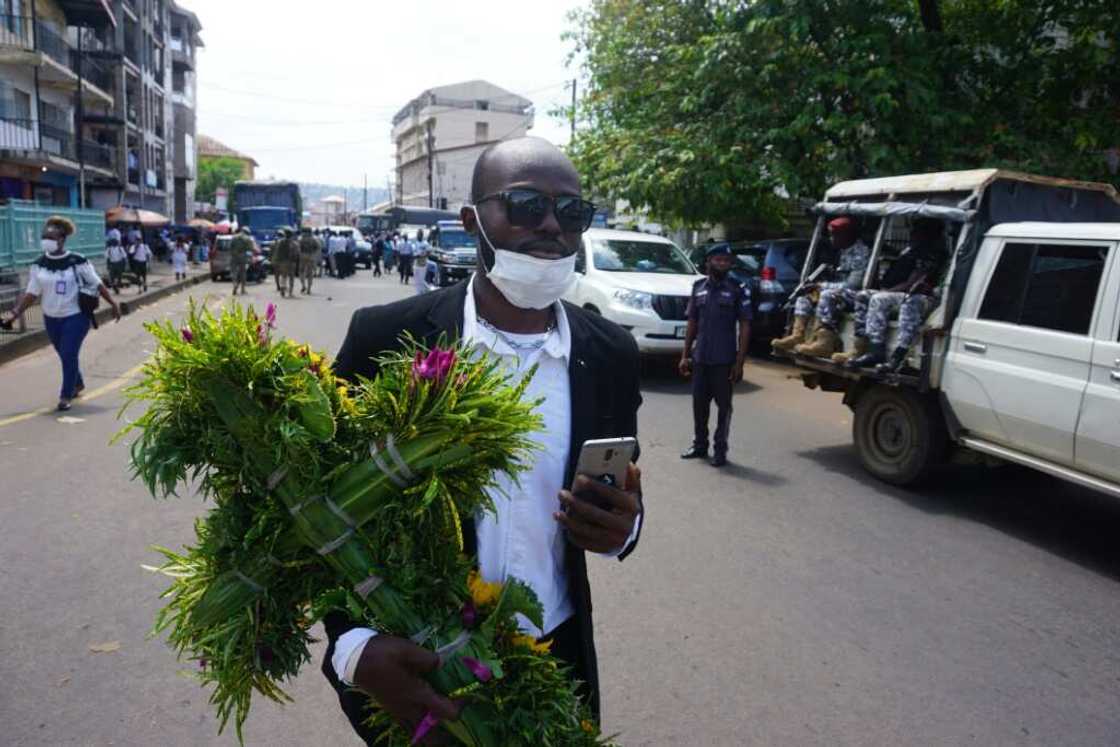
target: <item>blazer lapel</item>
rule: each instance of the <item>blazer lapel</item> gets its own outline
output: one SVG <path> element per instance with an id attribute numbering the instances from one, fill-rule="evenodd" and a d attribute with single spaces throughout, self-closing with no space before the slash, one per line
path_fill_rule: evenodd
<path id="1" fill-rule="evenodd" d="M 569 360 L 569 383 L 571 406 L 571 423 L 569 457 L 564 484 L 570 485 L 573 480 L 580 450 L 584 441 L 595 437 L 595 418 L 597 394 L 595 383 L 595 361 L 589 348 L 587 333 L 578 315 L 569 313 L 568 318 L 571 335 L 571 352 Z"/>
<path id="2" fill-rule="evenodd" d="M 427 321 L 430 326 L 423 334 L 425 344 L 430 345 L 437 341 L 440 335 L 447 334 L 449 342 L 458 340 L 462 334 L 464 314 L 464 307 L 469 281 L 463 281 L 446 292 L 439 294 L 439 298 L 434 302 L 427 316 Z"/>

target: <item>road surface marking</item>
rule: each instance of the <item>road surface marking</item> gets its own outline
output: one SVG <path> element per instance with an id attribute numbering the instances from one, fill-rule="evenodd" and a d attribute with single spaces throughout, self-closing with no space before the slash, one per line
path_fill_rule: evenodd
<path id="1" fill-rule="evenodd" d="M 142 370 L 145 363 L 141 363 L 127 371 L 115 379 L 82 395 L 80 401 L 89 401 L 121 388 L 128 383 Z M 45 407 L 36 410 L 0 420 L 0 427 L 11 425 L 40 416 L 57 412 L 57 407 Z"/>

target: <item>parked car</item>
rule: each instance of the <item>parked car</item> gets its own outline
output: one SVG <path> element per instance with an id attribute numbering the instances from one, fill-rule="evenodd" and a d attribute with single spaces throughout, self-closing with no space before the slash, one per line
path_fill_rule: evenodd
<path id="1" fill-rule="evenodd" d="M 466 231 L 460 221 L 439 221 L 430 235 L 431 250 L 429 254 L 426 270 L 426 280 L 429 286 L 436 288 L 452 285 L 468 277 L 475 269 L 477 262 L 477 238 Z"/>
<path id="2" fill-rule="evenodd" d="M 220 235 L 215 238 L 214 248 L 209 252 L 210 276 L 213 281 L 231 279 L 230 270 L 230 245 L 234 237 L 233 235 Z M 265 256 L 254 244 L 255 250 L 247 270 L 247 282 L 261 282 L 268 276 L 269 265 Z"/>
<path id="3" fill-rule="evenodd" d="M 793 355 L 807 387 L 844 393 L 844 403 L 853 409 L 853 439 L 863 467 L 878 479 L 901 485 L 917 483 L 946 456 L 974 452 L 985 459 L 1017 463 L 1120 498 L 1120 211 L 1120 198 L 1112 186 L 985 169 L 843 182 L 831 188 L 817 208 L 823 220 L 846 213 L 881 222 L 864 282 L 870 286 L 897 249 L 885 237 L 907 235 L 907 221 L 918 217 L 942 220 L 951 264 L 937 284 L 936 304 L 901 368 L 849 368 L 821 358 Z M 852 322 L 847 318 L 839 333 L 846 346 L 853 342 Z M 893 349 L 897 332 L 892 321 L 886 347 Z M 814 265 L 813 247 L 806 265 Z M 1049 222 L 1031 222 L 1037 215 Z"/>
<path id="4" fill-rule="evenodd" d="M 585 233 L 576 264 L 577 280 L 563 299 L 599 314 L 619 324 L 633 335 L 642 353 L 681 353 L 687 325 L 686 311 L 693 284 L 701 277 L 685 253 L 668 239 L 646 233 L 592 228 Z"/>

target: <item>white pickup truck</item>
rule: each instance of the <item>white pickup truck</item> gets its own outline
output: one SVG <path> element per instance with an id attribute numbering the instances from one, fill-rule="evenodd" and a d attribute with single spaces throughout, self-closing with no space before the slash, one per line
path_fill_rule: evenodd
<path id="1" fill-rule="evenodd" d="M 872 289 L 882 269 L 905 243 L 906 224 L 916 216 L 943 220 L 949 269 L 939 281 L 938 300 L 903 368 L 854 369 L 822 358 L 792 357 L 808 387 L 844 392 L 844 402 L 854 410 L 853 436 L 862 464 L 874 476 L 894 484 L 914 484 L 950 454 L 969 454 L 1018 463 L 1120 498 L 1120 200 L 1112 186 L 1040 177 L 989 169 L 844 182 L 833 187 L 816 207 L 821 217 L 804 273 L 810 274 L 823 222 L 839 214 L 854 217 L 874 244 L 863 287 Z M 850 318 L 841 329 L 841 338 L 850 346 L 854 332 Z"/>

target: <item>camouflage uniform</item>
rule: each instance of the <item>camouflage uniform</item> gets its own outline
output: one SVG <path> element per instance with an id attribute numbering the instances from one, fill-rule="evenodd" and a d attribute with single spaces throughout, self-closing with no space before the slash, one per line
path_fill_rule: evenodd
<path id="1" fill-rule="evenodd" d="M 240 233 L 232 239 L 230 246 L 230 272 L 233 283 L 233 294 L 236 295 L 239 287 L 244 295 L 248 265 L 255 246 L 251 238 L 247 233 Z"/>
<path id="2" fill-rule="evenodd" d="M 319 240 L 312 236 L 310 231 L 304 231 L 301 235 L 298 245 L 299 253 L 299 270 L 301 285 L 301 293 L 310 294 L 313 280 L 316 269 L 320 263 L 322 248 Z"/>
<path id="3" fill-rule="evenodd" d="M 293 261 L 298 261 L 298 249 L 289 229 L 284 229 L 282 238 L 275 242 L 272 248 L 272 263 L 278 292 L 283 296 L 286 289 L 288 296 L 292 293 L 294 284 Z"/>
<path id="4" fill-rule="evenodd" d="M 863 276 L 870 259 L 870 248 L 861 240 L 857 240 L 854 244 L 841 251 L 840 260 L 834 275 L 842 280 L 818 283 L 819 299 L 816 305 L 816 315 L 821 324 L 830 329 L 836 329 L 838 314 L 854 304 L 858 286 L 862 284 Z M 795 302 L 794 315 L 805 317 L 812 315 L 814 310 L 810 295 L 802 295 Z"/>
<path id="5" fill-rule="evenodd" d="M 915 342 L 925 318 L 934 306 L 934 297 L 919 293 L 909 294 L 897 291 L 882 291 L 874 294 L 870 299 L 864 328 L 867 336 L 872 344 L 885 344 L 889 328 L 889 318 L 897 308 L 899 317 L 898 334 L 895 347 L 907 349 Z"/>

